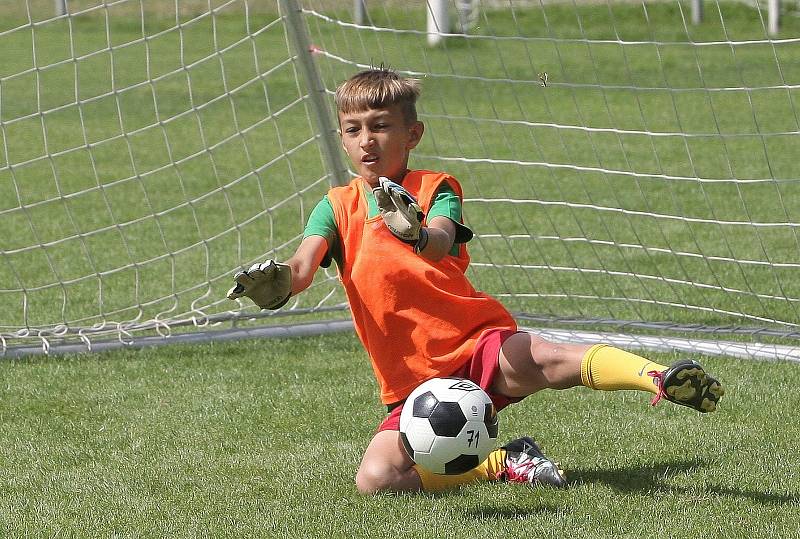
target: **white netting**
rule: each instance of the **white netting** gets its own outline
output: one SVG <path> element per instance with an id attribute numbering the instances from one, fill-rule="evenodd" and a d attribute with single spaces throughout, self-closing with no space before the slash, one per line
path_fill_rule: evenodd
<path id="1" fill-rule="evenodd" d="M 424 80 L 419 112 L 428 129 L 411 165 L 449 171 L 461 180 L 467 196 L 466 219 L 475 230 L 470 275 L 476 286 L 498 296 L 524 319 L 562 326 L 610 324 L 632 328 L 786 336 L 800 323 L 798 204 L 800 41 L 792 36 L 796 18 L 784 17 L 784 34 L 769 38 L 765 14 L 741 3 L 705 2 L 705 23 L 692 27 L 688 5 L 675 2 L 450 2 L 452 27 L 472 26 L 467 35 L 450 35 L 436 48 L 427 47 L 425 2 L 369 2 L 362 24 L 353 23 L 352 1 L 301 2 L 314 59 L 328 100 L 338 82 L 360 69 L 383 64 Z M 0 6 L 0 343 L 5 347 L 69 341 L 85 343 L 111 335 L 125 343 L 143 335 L 205 330 L 220 322 L 252 317 L 256 309 L 223 299 L 235 270 L 267 257 L 287 258 L 298 245 L 309 212 L 326 190 L 333 174 L 319 143 L 319 121 L 279 3 L 246 1 L 72 1 L 64 16 L 55 16 L 51 0 Z M 327 271 L 279 314 L 303 314 L 301 321 L 346 314 L 333 272 Z"/>
<path id="2" fill-rule="evenodd" d="M 5 345 L 76 334 L 87 340 L 108 332 L 126 341 L 146 327 L 167 335 L 177 325 L 205 325 L 238 306 L 223 297 L 234 270 L 267 256 L 287 257 L 298 243 L 308 212 L 327 189 L 327 180 L 301 85 L 276 6 L 232 0 L 198 7 L 181 2 L 70 2 L 68 16 L 54 17 L 51 3 L 1 8 L 0 50 L 0 218 L 3 260 L 0 266 L 0 329 Z M 309 308 L 329 294 L 328 290 L 312 293 L 300 307 Z"/>
<path id="3" fill-rule="evenodd" d="M 424 80 L 425 95 L 420 108 L 428 129 L 414 165 L 452 171 L 466 184 L 468 218 L 479 235 L 472 249 L 474 279 L 501 297 L 515 310 L 547 317 L 687 324 L 797 328 L 799 290 L 793 276 L 798 267 L 798 169 L 795 157 L 798 149 L 798 38 L 769 39 L 763 14 L 740 3 L 705 3 L 706 21 L 692 27 L 688 5 L 672 2 L 572 2 L 484 2 L 480 21 L 468 36 L 453 35 L 436 50 L 424 46 L 423 15 L 401 17 L 389 7 L 372 13 L 368 26 L 353 25 L 305 2 L 329 88 L 341 75 L 381 62 Z"/>

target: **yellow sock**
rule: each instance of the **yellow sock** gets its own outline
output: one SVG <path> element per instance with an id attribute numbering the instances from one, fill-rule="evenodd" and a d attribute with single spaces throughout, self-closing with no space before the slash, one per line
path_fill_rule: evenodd
<path id="1" fill-rule="evenodd" d="M 433 492 L 447 490 L 478 481 L 484 480 L 495 480 L 498 473 L 502 471 L 505 467 L 504 461 L 506 452 L 502 449 L 496 449 L 490 453 L 486 460 L 478 466 L 469 471 L 462 474 L 454 475 L 443 475 L 435 474 L 418 465 L 414 465 L 414 468 L 417 472 L 421 480 L 423 490 L 427 492 Z"/>
<path id="2" fill-rule="evenodd" d="M 592 389 L 609 391 L 614 390 L 641 390 L 650 392 L 654 394 L 658 392 L 658 388 L 653 379 L 647 373 L 654 370 L 659 371 L 667 370 L 666 366 L 661 365 L 639 356 L 608 345 L 599 344 L 590 348 L 583 357 L 581 365 L 581 378 L 583 385 Z"/>

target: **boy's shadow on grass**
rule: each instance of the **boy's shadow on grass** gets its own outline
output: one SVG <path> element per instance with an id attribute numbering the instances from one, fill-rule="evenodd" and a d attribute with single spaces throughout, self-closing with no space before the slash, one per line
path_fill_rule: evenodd
<path id="1" fill-rule="evenodd" d="M 764 504 L 797 504 L 800 500 L 800 496 L 792 494 L 778 494 L 714 485 L 708 485 L 704 487 L 683 487 L 668 484 L 667 480 L 672 476 L 694 472 L 709 465 L 706 461 L 697 459 L 655 463 L 649 466 L 635 466 L 605 470 L 591 470 L 573 469 L 567 470 L 571 488 L 584 484 L 601 483 L 621 493 L 671 493 L 695 496 L 701 491 L 713 496 L 724 496 L 741 498 Z"/>
<path id="2" fill-rule="evenodd" d="M 586 469 L 567 469 L 570 489 L 578 488 L 582 485 L 599 483 L 607 486 L 618 492 L 628 494 L 639 494 L 670 493 L 695 497 L 703 493 L 710 496 L 733 497 L 745 499 L 759 503 L 772 505 L 797 504 L 800 500 L 800 496 L 793 494 L 774 494 L 750 490 L 711 485 L 703 487 L 683 487 L 668 484 L 668 479 L 672 476 L 694 472 L 709 465 L 706 461 L 694 459 L 655 463 L 649 466 L 632 466 L 608 470 Z M 527 508 L 484 507 L 467 511 L 468 514 L 476 518 L 507 519 L 521 519 L 538 514 L 564 512 L 565 508 L 547 503 Z"/>

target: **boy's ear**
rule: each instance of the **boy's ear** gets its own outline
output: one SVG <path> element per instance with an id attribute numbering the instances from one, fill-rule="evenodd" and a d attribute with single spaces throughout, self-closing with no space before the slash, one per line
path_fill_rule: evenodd
<path id="1" fill-rule="evenodd" d="M 419 143 L 424 133 L 425 126 L 423 122 L 419 121 L 414 121 L 409 127 L 409 140 L 407 146 L 408 150 L 414 149 Z"/>

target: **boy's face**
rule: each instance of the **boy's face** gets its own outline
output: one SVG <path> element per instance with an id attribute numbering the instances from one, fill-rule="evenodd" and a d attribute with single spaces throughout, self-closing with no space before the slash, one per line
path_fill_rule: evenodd
<path id="1" fill-rule="evenodd" d="M 424 130 L 424 125 L 418 121 L 407 124 L 402 113 L 400 105 L 394 105 L 385 108 L 346 113 L 338 113 L 343 147 L 358 173 L 373 187 L 378 185 L 380 175 L 397 182 L 401 181 L 406 171 L 409 153 L 419 142 Z"/>

